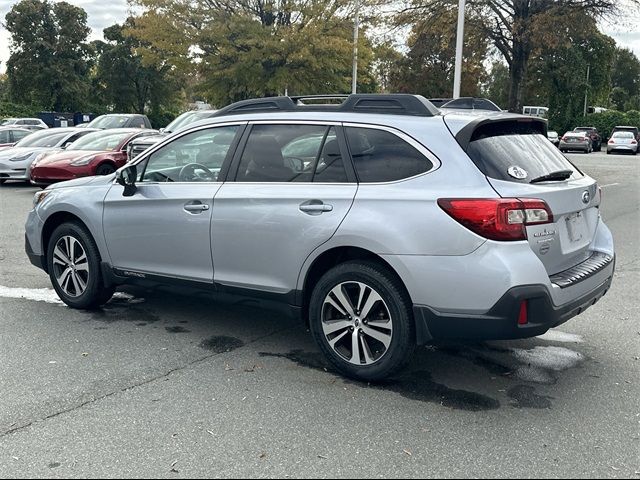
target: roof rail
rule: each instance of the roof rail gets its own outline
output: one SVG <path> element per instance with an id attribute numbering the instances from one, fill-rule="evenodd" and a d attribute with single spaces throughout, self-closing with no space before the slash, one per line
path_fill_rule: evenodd
<path id="1" fill-rule="evenodd" d="M 217 117 L 237 114 L 279 112 L 325 111 L 330 110 L 339 112 L 362 113 L 371 113 L 431 117 L 440 113 L 427 99 L 419 95 L 401 94 L 360 94 L 344 95 L 336 94 L 334 95 L 286 96 L 253 99 L 237 102 L 221 109 L 212 116 Z M 341 104 L 305 104 L 303 100 L 342 100 Z"/>

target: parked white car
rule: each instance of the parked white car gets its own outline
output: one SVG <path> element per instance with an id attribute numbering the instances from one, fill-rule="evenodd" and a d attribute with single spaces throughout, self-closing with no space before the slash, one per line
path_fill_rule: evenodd
<path id="1" fill-rule="evenodd" d="M 637 154 L 638 148 L 638 142 L 631 131 L 615 131 L 612 136 L 608 142 L 607 149 L 607 154 L 610 154 L 615 151 L 632 153 L 633 155 Z"/>

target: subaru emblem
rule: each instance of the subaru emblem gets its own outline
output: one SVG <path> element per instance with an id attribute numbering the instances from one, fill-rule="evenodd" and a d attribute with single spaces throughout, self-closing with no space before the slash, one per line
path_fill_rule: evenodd
<path id="1" fill-rule="evenodd" d="M 584 204 L 588 204 L 590 202 L 591 196 L 589 191 L 587 190 L 588 191 L 584 191 L 582 195 L 582 201 Z"/>

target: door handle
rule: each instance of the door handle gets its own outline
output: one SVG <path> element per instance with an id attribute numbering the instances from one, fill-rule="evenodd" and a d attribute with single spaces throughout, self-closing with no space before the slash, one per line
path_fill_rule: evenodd
<path id="1" fill-rule="evenodd" d="M 304 203 L 299 206 L 300 211 L 312 215 L 318 215 L 325 212 L 329 212 L 333 210 L 333 205 L 325 204 L 319 201 L 310 201 Z"/>
<path id="2" fill-rule="evenodd" d="M 209 210 L 209 205 L 200 203 L 191 203 L 184 206 L 184 210 L 190 213 L 200 213 Z"/>

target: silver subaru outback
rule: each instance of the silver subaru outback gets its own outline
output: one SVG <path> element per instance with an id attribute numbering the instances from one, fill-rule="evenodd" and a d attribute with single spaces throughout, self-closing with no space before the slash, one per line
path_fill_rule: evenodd
<path id="1" fill-rule="evenodd" d="M 572 164 L 547 141 L 545 120 L 504 113 L 452 113 L 443 115 L 424 98 L 410 95 L 351 95 L 338 105 L 320 105 L 313 99 L 286 97 L 251 100 L 231 105 L 210 118 L 173 133 L 109 177 L 95 177 L 60 183 L 36 194 L 26 226 L 26 248 L 30 261 L 47 272 L 60 298 L 72 308 L 94 309 L 108 302 L 118 285 L 186 284 L 225 298 L 251 298 L 265 306 L 279 306 L 304 321 L 332 365 L 346 376 L 369 381 L 391 376 L 407 362 L 415 346 L 441 340 L 515 339 L 539 335 L 583 312 L 608 292 L 614 271 L 613 237 L 599 214 L 601 195 L 597 183 Z"/>

